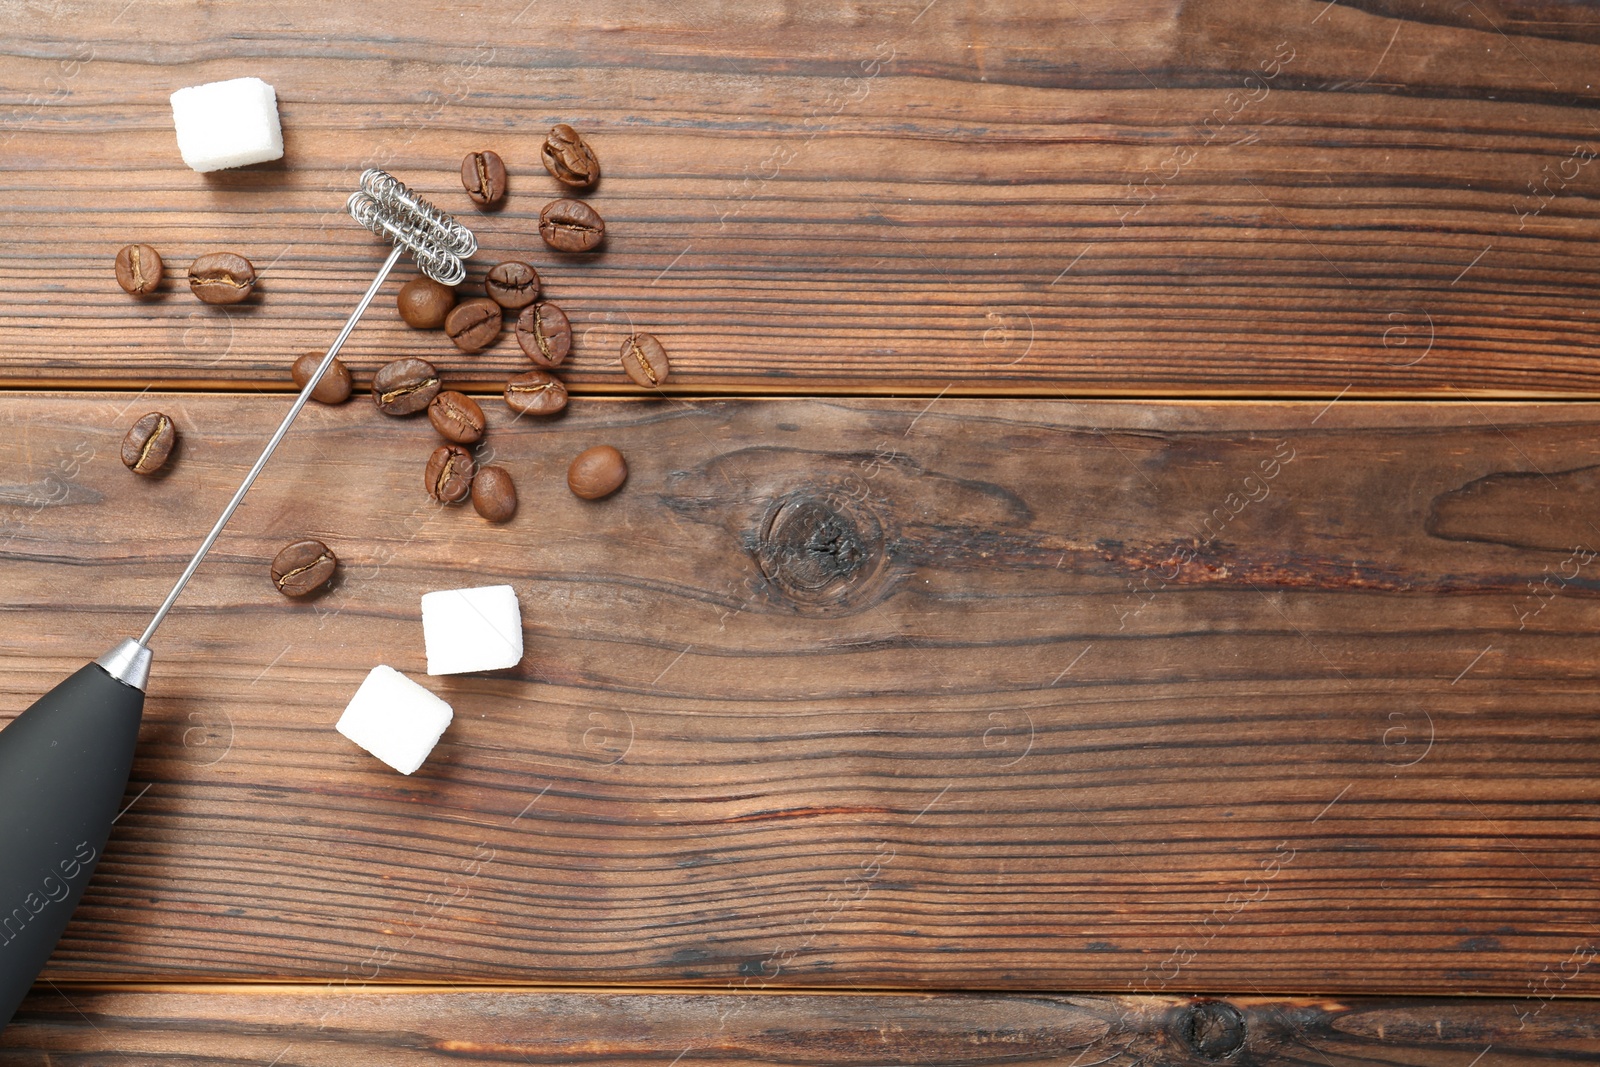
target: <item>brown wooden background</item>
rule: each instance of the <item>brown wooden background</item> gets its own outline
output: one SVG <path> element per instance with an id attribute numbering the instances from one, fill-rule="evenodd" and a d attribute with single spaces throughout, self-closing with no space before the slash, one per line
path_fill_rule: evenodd
<path id="1" fill-rule="evenodd" d="M 330 341 L 383 252 L 341 209 L 363 166 L 383 166 L 473 225 L 482 246 L 466 290 L 499 258 L 529 257 L 578 329 L 565 417 L 520 421 L 489 395 L 490 450 L 517 478 L 523 510 L 506 528 L 430 503 L 419 486 L 432 430 L 354 402 L 308 409 L 163 630 L 129 808 L 44 983 L 0 1040 L 0 1064 L 585 1062 L 1489 1064 L 1598 1061 L 1596 629 L 1600 616 L 1600 416 L 1592 396 L 1600 13 L 1551 1 L 820 3 L 238 6 L 119 0 L 6 9 L 0 100 L 0 717 L 143 623 L 287 405 L 287 363 Z M 331 725 L 371 665 L 423 673 L 418 596 L 433 588 L 506 581 L 518 588 L 530 651 L 516 670 L 428 681 L 458 717 L 422 772 L 401 778 L 344 742 Z M 276 85 L 287 147 L 283 162 L 199 176 L 178 160 L 166 96 L 178 86 L 249 74 Z M 560 191 L 537 160 L 555 120 L 589 133 L 606 175 L 588 198 L 609 222 L 602 252 L 558 258 L 537 241 L 537 210 Z M 359 381 L 401 354 L 434 359 L 452 383 L 488 394 L 526 362 L 510 338 L 477 357 L 401 325 L 386 295 L 345 349 Z M 303 534 L 324 538 L 345 561 L 336 587 L 309 605 L 283 602 L 264 577 L 275 549 Z M 179 281 L 193 256 L 224 249 L 251 257 L 263 280 L 247 305 L 206 308 Z M 126 426 L 159 407 L 185 432 L 169 475 L 137 481 L 115 459 Z M 588 505 L 562 484 L 570 456 L 597 442 L 621 447 L 633 472 L 616 498 Z M 657 332 L 675 361 L 665 395 L 641 395 L 614 362 L 630 329 Z M 123 242 L 150 242 L 168 259 L 167 291 L 141 303 L 115 288 L 110 259 Z M 464 152 L 496 149 L 513 173 L 504 210 L 475 211 L 454 175 Z"/>

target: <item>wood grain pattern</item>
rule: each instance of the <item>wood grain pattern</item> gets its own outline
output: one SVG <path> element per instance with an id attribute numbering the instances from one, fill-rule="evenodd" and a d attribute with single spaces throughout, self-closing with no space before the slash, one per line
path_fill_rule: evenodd
<path id="1" fill-rule="evenodd" d="M 281 381 L 292 358 L 328 342 L 380 257 L 376 242 L 339 213 L 362 165 L 383 165 L 478 226 L 484 246 L 471 279 L 500 257 L 531 255 L 581 331 L 568 379 L 581 391 L 628 390 L 614 353 L 630 328 L 650 328 L 669 343 L 680 392 L 1168 393 L 1593 395 L 1596 202 L 1598 16 L 1586 5 L 1525 0 L 1449 5 L 1422 0 L 1070 0 L 713 3 L 559 2 L 463 12 L 416 4 L 213 7 L 103 0 L 29 13 L 0 44 L 0 374 L 7 383 L 261 388 Z M 180 165 L 166 97 L 176 87 L 245 73 L 266 77 L 279 91 L 288 154 L 283 162 L 202 177 Z M 606 174 L 592 199 L 611 224 L 604 252 L 564 261 L 544 252 L 535 235 L 536 211 L 560 190 L 537 163 L 537 147 L 552 121 L 570 121 L 592 135 Z M 202 307 L 183 291 L 136 303 L 113 286 L 111 255 L 129 239 L 155 244 L 176 272 L 202 251 L 236 249 L 263 269 L 259 297 L 233 310 Z M 384 306 L 349 346 L 360 373 L 402 353 L 435 357 L 456 378 L 485 385 L 524 365 L 509 339 L 480 357 L 462 357 L 437 335 L 414 335 Z M 512 166 L 508 207 L 488 216 L 471 209 L 454 176 L 464 152 L 494 146 Z"/>
<path id="2" fill-rule="evenodd" d="M 218 5 L 96 0 L 12 7 L 0 53 L 0 510 L 0 723 L 113 638 L 138 630 L 283 408 L 289 361 L 330 341 L 383 251 L 340 210 L 362 167 L 383 165 L 474 225 L 482 242 L 467 289 L 499 258 L 531 258 L 578 330 L 569 415 L 537 426 L 492 403 L 489 450 L 517 474 L 524 511 L 508 529 L 429 504 L 419 486 L 432 432 L 355 405 L 309 411 L 163 632 L 141 757 L 105 864 L 40 991 L 0 1041 L 0 1064 L 590 1062 L 1468 1064 L 1594 1061 L 1597 884 L 1593 634 L 1600 621 L 1600 408 L 1485 399 L 1594 396 L 1600 13 L 1562 0 L 1146 0 L 512 4 Z M 459 713 L 434 758 L 412 779 L 379 767 L 330 728 L 364 671 L 380 660 L 421 675 L 420 592 L 509 580 L 521 594 L 530 653 L 515 671 L 429 682 Z M 278 86 L 287 159 L 203 177 L 177 160 L 166 96 L 176 87 L 247 73 Z M 536 160 L 552 122 L 577 124 L 601 152 L 605 250 L 565 259 L 542 250 L 533 223 L 557 188 Z M 174 279 L 195 255 L 224 248 L 248 254 L 264 279 L 250 305 L 208 309 L 178 286 L 140 303 L 114 288 L 111 255 L 133 239 L 160 247 Z M 455 384 L 488 391 L 526 364 L 509 338 L 477 357 L 399 324 L 389 299 L 401 275 L 345 349 L 359 381 L 401 354 L 432 358 Z M 299 534 L 323 536 L 345 559 L 337 586 L 312 604 L 284 603 L 265 582 L 272 552 Z M 142 483 L 115 462 L 121 431 L 149 407 L 176 414 L 187 436 L 170 474 Z M 568 457 L 605 440 L 628 452 L 634 476 L 617 498 L 585 506 L 561 484 Z M 673 352 L 669 397 L 640 399 L 613 362 L 622 336 L 642 327 Z M 463 153 L 496 148 L 513 170 L 505 211 L 471 209 L 454 176 Z M 658 986 L 655 993 L 442 989 L 458 982 Z M 1067 402 L 1091 395 L 1316 398 L 1308 403 Z M 121 990 L 83 982 L 204 982 Z"/>
<path id="3" fill-rule="evenodd" d="M 489 449 L 517 477 L 523 510 L 506 529 L 427 501 L 419 473 L 434 436 L 422 421 L 381 418 L 367 402 L 309 409 L 159 636 L 150 710 L 127 813 L 50 973 L 55 979 L 692 983 L 749 990 L 820 986 L 1186 991 L 1469 992 L 1590 994 L 1597 882 L 1593 647 L 1600 606 L 1595 537 L 1569 544 L 1574 514 L 1593 513 L 1593 483 L 1565 474 L 1600 464 L 1600 410 L 1588 405 L 1230 404 L 944 400 L 933 401 L 576 401 L 564 418 L 537 424 L 490 403 Z M 0 711 L 9 713 L 145 619 L 287 401 L 280 398 L 115 394 L 7 397 L 0 404 L 0 469 L 7 472 Z M 378 662 L 422 673 L 418 595 L 433 588 L 511 581 L 523 603 L 529 655 L 515 671 L 429 681 L 457 708 L 457 722 L 416 777 L 395 776 L 331 729 L 364 672 Z M 287 603 L 268 587 L 267 563 L 282 543 L 316 535 L 344 560 L 339 585 L 313 604 Z M 134 478 L 113 457 L 124 425 L 159 406 L 185 433 L 175 467 L 155 483 Z M 563 486 L 568 458 L 601 441 L 623 449 L 632 474 L 617 497 L 588 505 Z"/>
<path id="4" fill-rule="evenodd" d="M 1413 1067 L 1459 1067 L 1476 1057 L 1501 1066 L 1596 1062 L 1600 1057 L 1600 1009 L 1593 1000 L 1529 1001 L 1495 999 L 1235 998 L 1027 995 L 734 995 L 441 990 L 333 992 L 276 987 L 235 989 L 99 990 L 69 986 L 35 994 L 0 1038 L 0 1066 L 44 1067 L 65 1062 L 135 1062 L 142 1067 L 205 1067 L 271 1063 L 279 1067 L 412 1067 L 466 1063 L 618 1063 L 734 1067 L 772 1064 L 1083 1065 L 1201 1067 L 1221 1061 L 1261 1067 L 1319 1064 L 1350 1067 L 1378 1062 Z"/>

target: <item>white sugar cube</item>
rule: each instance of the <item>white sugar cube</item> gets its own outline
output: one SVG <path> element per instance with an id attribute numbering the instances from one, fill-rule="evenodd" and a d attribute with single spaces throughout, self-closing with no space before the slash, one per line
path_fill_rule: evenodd
<path id="1" fill-rule="evenodd" d="M 246 77 L 179 89 L 170 97 L 179 148 L 184 162 L 197 172 L 207 172 L 282 158 L 283 146 L 274 87 L 258 78 Z"/>
<path id="2" fill-rule="evenodd" d="M 380 664 L 371 671 L 350 701 L 337 725 L 338 732 L 400 773 L 408 775 L 416 771 L 432 751 L 454 716 L 450 705 L 423 687 L 392 668 Z"/>
<path id="3" fill-rule="evenodd" d="M 455 674 L 516 667 L 523 655 L 523 634 L 518 602 L 512 586 L 500 585 L 427 593 L 421 598 L 422 618 L 429 675 Z"/>

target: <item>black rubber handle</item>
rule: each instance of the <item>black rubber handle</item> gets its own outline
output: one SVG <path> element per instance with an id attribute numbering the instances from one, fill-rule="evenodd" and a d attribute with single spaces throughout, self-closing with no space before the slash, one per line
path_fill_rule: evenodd
<path id="1" fill-rule="evenodd" d="M 126 791 L 145 699 L 144 692 L 116 680 L 98 665 L 89 664 L 55 687 L 0 732 L 0 1029 L 6 1025 L 51 956 L 97 865 Z"/>

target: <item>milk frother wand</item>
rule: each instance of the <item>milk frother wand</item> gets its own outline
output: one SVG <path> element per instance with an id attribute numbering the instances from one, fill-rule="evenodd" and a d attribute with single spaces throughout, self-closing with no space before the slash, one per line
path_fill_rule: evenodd
<path id="1" fill-rule="evenodd" d="M 380 169 L 365 170 L 346 207 L 359 223 L 396 244 L 321 362 L 141 636 L 124 641 L 44 695 L 0 733 L 0 1029 L 6 1025 L 52 954 L 98 863 L 128 783 L 151 663 L 150 639 L 224 528 L 399 258 L 409 248 L 425 275 L 451 287 L 466 277 L 462 259 L 477 251 L 473 233 Z"/>

